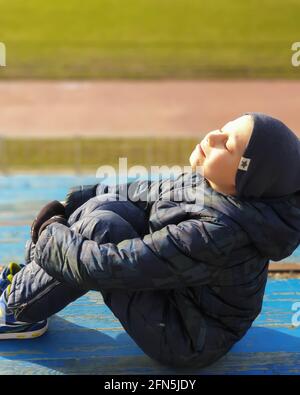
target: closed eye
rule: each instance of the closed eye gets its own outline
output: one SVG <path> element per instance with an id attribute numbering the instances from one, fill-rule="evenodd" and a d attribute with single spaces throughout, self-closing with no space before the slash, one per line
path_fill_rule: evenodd
<path id="1" fill-rule="evenodd" d="M 230 152 L 231 152 L 228 148 L 227 144 L 228 140 L 228 137 L 225 144 L 225 148 Z M 224 133 L 222 129 L 221 128 L 218 130 L 222 133 Z"/>

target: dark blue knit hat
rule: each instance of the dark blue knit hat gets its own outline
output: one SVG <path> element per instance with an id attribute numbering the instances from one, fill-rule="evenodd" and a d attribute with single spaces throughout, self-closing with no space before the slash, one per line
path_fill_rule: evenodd
<path id="1" fill-rule="evenodd" d="M 293 132 L 283 123 L 279 120 L 264 114 L 263 113 L 246 113 L 242 115 L 251 115 L 254 121 L 254 127 L 248 144 L 240 161 L 236 176 L 236 193 L 237 197 L 250 198 L 274 198 L 286 196 L 294 193 L 300 191 L 300 141 L 294 132 Z"/>

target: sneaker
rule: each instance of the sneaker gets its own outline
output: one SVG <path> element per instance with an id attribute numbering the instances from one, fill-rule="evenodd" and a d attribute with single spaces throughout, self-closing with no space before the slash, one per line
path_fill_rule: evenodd
<path id="1" fill-rule="evenodd" d="M 14 314 L 12 310 L 7 308 L 7 295 L 9 295 L 11 285 L 13 277 L 24 265 L 19 265 L 13 262 L 11 262 L 2 272 L 0 278 L 0 292 L 2 292 L 0 299 L 0 340 L 5 339 L 25 339 L 38 337 L 45 333 L 48 327 L 48 319 L 35 323 L 29 323 L 16 320 Z"/>
<path id="2" fill-rule="evenodd" d="M 2 271 L 0 274 L 0 294 L 2 294 L 7 287 L 9 292 L 10 290 L 10 289 L 13 277 L 16 273 L 22 269 L 25 265 L 19 265 L 18 263 L 14 262 L 10 262 Z"/>
<path id="3" fill-rule="evenodd" d="M 48 319 L 35 323 L 28 323 L 16 320 L 13 311 L 7 308 L 7 300 L 6 291 L 4 291 L 0 297 L 0 340 L 5 339 L 25 339 L 38 337 L 45 333 L 48 327 Z"/>

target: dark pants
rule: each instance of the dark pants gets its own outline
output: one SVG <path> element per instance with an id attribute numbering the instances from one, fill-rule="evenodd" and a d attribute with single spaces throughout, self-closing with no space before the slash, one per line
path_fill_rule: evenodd
<path id="1" fill-rule="evenodd" d="M 178 311 L 169 301 L 167 290 L 147 291 L 114 290 L 101 291 L 105 303 L 120 321 L 126 331 L 136 343 L 147 355 L 160 362 L 172 366 L 187 366 L 195 362 L 200 355 L 192 349 L 190 340 L 186 332 Z M 86 290 L 79 290 L 57 281 L 50 276 L 32 260 L 34 251 L 34 245 L 28 241 L 25 256 L 26 266 L 14 276 L 7 307 L 14 309 L 17 320 L 28 322 L 35 322 L 40 321 L 56 313 L 73 301 L 85 294 Z M 108 194 L 90 200 L 73 214 L 70 218 L 71 229 L 80 232 L 86 237 L 99 243 L 117 243 L 125 239 L 140 237 L 147 231 L 148 222 L 145 214 L 130 201 L 116 201 L 114 195 Z M 90 226 L 91 219 L 90 215 L 97 207 L 97 220 L 94 226 Z"/>

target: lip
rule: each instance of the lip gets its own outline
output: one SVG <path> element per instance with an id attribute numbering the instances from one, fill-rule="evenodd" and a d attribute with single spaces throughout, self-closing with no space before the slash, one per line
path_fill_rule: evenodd
<path id="1" fill-rule="evenodd" d="M 201 143 L 197 144 L 197 146 L 203 156 L 206 157 L 206 155 L 201 145 Z"/>

